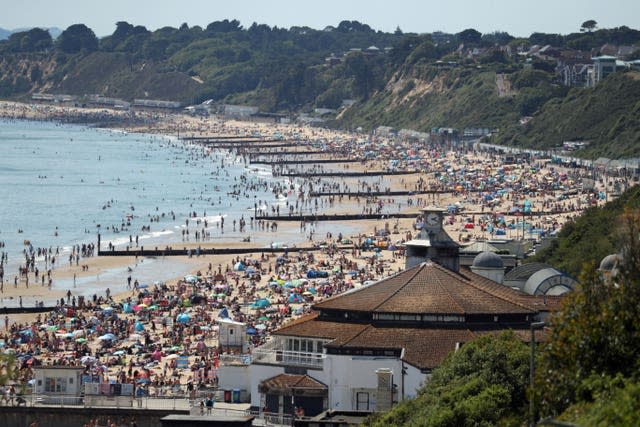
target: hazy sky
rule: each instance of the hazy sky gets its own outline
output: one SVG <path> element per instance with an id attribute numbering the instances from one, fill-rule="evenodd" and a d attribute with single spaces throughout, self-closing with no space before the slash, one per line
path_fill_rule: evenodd
<path id="1" fill-rule="evenodd" d="M 118 21 L 125 21 L 135 25 L 143 25 L 151 31 L 164 26 L 179 27 L 182 23 L 204 27 L 213 21 L 225 19 L 238 19 L 245 28 L 256 22 L 280 27 L 303 26 L 321 29 L 328 25 L 336 25 L 343 20 L 357 20 L 377 30 L 391 32 L 398 26 L 405 32 L 423 33 L 437 31 L 456 33 L 468 28 L 474 28 L 481 32 L 506 31 L 515 36 L 527 36 L 534 32 L 567 34 L 579 30 L 581 23 L 590 19 L 597 20 L 599 28 L 611 28 L 625 25 L 636 29 L 640 20 L 640 0 L 439 0 L 315 0 L 185 0 L 179 1 L 149 0 L 0 0 L 0 28 L 11 29 L 37 26 L 66 28 L 72 24 L 84 23 L 100 37 L 112 34 Z"/>

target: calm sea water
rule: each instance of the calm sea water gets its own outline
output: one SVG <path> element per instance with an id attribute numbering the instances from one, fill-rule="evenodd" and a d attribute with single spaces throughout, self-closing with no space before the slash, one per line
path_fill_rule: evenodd
<path id="1" fill-rule="evenodd" d="M 278 202 L 272 190 L 277 183 L 268 170 L 245 167 L 241 160 L 224 153 L 214 153 L 204 157 L 202 147 L 186 145 L 170 137 L 136 134 L 46 122 L 0 121 L 0 240 L 6 246 L 0 250 L 9 254 L 9 263 L 5 267 L 5 278 L 13 276 L 24 261 L 23 251 L 30 246 L 60 251 L 58 261 L 67 264 L 71 246 L 95 241 L 101 232 L 103 249 L 110 242 L 122 249 L 138 236 L 140 245 L 150 247 L 180 242 L 189 218 L 190 241 L 194 241 L 194 231 L 202 229 L 203 224 L 197 227 L 194 214 L 201 219 L 207 218 L 209 230 L 214 237 L 220 238 L 220 231 L 216 223 L 225 216 L 225 238 L 242 235 L 232 232 L 232 220 L 244 217 L 248 224 L 255 203 L 269 205 Z M 185 268 L 167 262 L 175 275 L 186 273 Z M 243 192 L 238 198 L 227 194 L 239 188 Z M 53 284 L 68 288 L 68 282 Z M 142 225 L 151 227 L 150 231 L 142 231 Z M 117 282 L 122 283 L 122 274 L 118 274 Z M 252 189 L 250 184 L 265 184 Z"/>

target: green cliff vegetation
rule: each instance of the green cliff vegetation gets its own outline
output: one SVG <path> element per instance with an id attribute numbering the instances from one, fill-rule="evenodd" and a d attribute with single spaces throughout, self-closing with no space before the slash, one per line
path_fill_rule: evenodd
<path id="1" fill-rule="evenodd" d="M 451 354 L 434 372 L 430 380 L 420 391 L 416 398 L 402 402 L 386 413 L 372 416 L 365 424 L 371 426 L 448 426 L 519 425 L 519 420 L 526 419 L 526 391 L 529 379 L 529 349 L 513 332 L 505 331 L 496 336 L 490 335 L 483 336 L 465 344 L 461 349 Z"/>
<path id="2" fill-rule="evenodd" d="M 551 321 L 550 340 L 542 353 L 537 371 L 537 384 L 535 396 L 543 417 L 556 417 L 583 425 L 598 425 L 617 426 L 638 425 L 640 418 L 640 406 L 637 399 L 640 362 L 637 355 L 640 350 L 640 319 L 638 312 L 640 301 L 640 211 L 628 209 L 616 218 L 621 237 L 618 250 L 623 254 L 612 273 L 603 273 L 594 269 L 593 264 L 585 268 L 581 276 L 579 289 L 567 296 L 562 309 Z"/>
<path id="3" fill-rule="evenodd" d="M 494 142 L 507 145 L 515 145 L 547 149 L 559 146 L 564 141 L 586 141 L 591 143 L 581 154 L 594 158 L 602 156 L 611 158 L 624 157 L 638 157 L 640 153 L 640 72 L 631 71 L 612 74 L 594 88 L 574 88 L 564 97 L 559 97 L 542 105 L 540 109 L 525 126 L 513 123 L 500 132 Z"/>
<path id="4" fill-rule="evenodd" d="M 506 331 L 497 336 L 487 335 L 465 344 L 461 349 L 453 353 L 434 371 L 430 381 L 420 389 L 416 398 L 404 401 L 384 413 L 372 415 L 365 424 L 372 426 L 525 426 L 531 414 L 535 420 L 548 420 L 536 425 L 557 425 L 602 426 L 630 426 L 640 424 L 640 388 L 638 384 L 640 369 L 640 315 L 640 210 L 628 208 L 622 213 L 613 214 L 609 229 L 616 223 L 620 237 L 617 248 L 623 255 L 612 274 L 602 274 L 593 262 L 585 264 L 580 277 L 581 286 L 565 297 L 561 309 L 547 320 L 545 332 L 537 332 L 546 339 L 536 352 L 534 388 L 529 387 L 529 349 L 514 333 Z"/>
<path id="5" fill-rule="evenodd" d="M 541 250 L 527 261 L 547 263 L 576 277 L 582 270 L 585 264 L 597 264 L 606 256 L 620 251 L 621 239 L 620 231 L 616 226 L 618 219 L 626 209 L 640 209 L 640 186 L 634 186 L 622 194 L 616 199 L 600 207 L 594 207 L 587 209 L 584 213 L 573 220 L 566 223 L 548 248 Z"/>
<path id="6" fill-rule="evenodd" d="M 381 125 L 425 131 L 441 127 L 459 129 L 478 127 L 495 130 L 489 142 L 533 148 L 554 148 L 566 141 L 588 141 L 588 147 L 574 154 L 590 158 L 636 156 L 640 151 L 640 80 L 637 72 L 616 72 L 593 88 L 562 86 L 558 57 L 589 64 L 591 55 L 599 55 L 606 46 L 626 46 L 626 60 L 640 58 L 640 32 L 626 27 L 599 30 L 590 19 L 575 33 L 566 35 L 534 33 L 527 38 L 516 38 L 501 32 L 482 34 L 471 28 L 456 34 L 425 34 L 383 33 L 357 21 L 344 21 L 321 30 L 304 27 L 279 28 L 255 23 L 244 29 L 237 20 L 221 20 L 202 26 L 165 27 L 154 31 L 122 21 L 117 23 L 114 33 L 100 39 L 84 24 L 73 24 L 54 40 L 48 32 L 37 28 L 12 34 L 0 43 L 0 97 L 27 101 L 33 93 L 97 94 L 130 101 L 134 99 L 162 99 L 194 104 L 211 99 L 216 103 L 233 103 L 258 106 L 262 111 L 284 113 L 312 112 L 315 107 L 338 110 L 326 124 L 333 127 L 371 129 Z M 343 107 L 343 100 L 356 101 L 352 106 Z"/>

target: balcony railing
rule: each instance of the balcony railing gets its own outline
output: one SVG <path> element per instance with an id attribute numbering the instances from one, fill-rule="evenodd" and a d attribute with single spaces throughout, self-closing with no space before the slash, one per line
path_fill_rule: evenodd
<path id="1" fill-rule="evenodd" d="M 286 351 L 276 347 L 261 346 L 253 350 L 252 357 L 254 363 L 303 366 L 310 367 L 322 367 L 325 355 L 321 353 Z"/>

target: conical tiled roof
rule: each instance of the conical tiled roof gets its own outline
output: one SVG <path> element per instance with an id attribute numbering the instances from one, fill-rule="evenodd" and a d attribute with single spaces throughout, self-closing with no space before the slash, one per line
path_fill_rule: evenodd
<path id="1" fill-rule="evenodd" d="M 361 311 L 373 313 L 395 313 L 450 314 L 460 315 L 471 314 L 523 314 L 536 312 L 534 308 L 522 303 L 519 292 L 499 286 L 493 287 L 484 282 L 476 281 L 431 262 L 426 262 L 368 286 L 326 300 L 314 305 L 314 309 L 321 311 Z"/>

